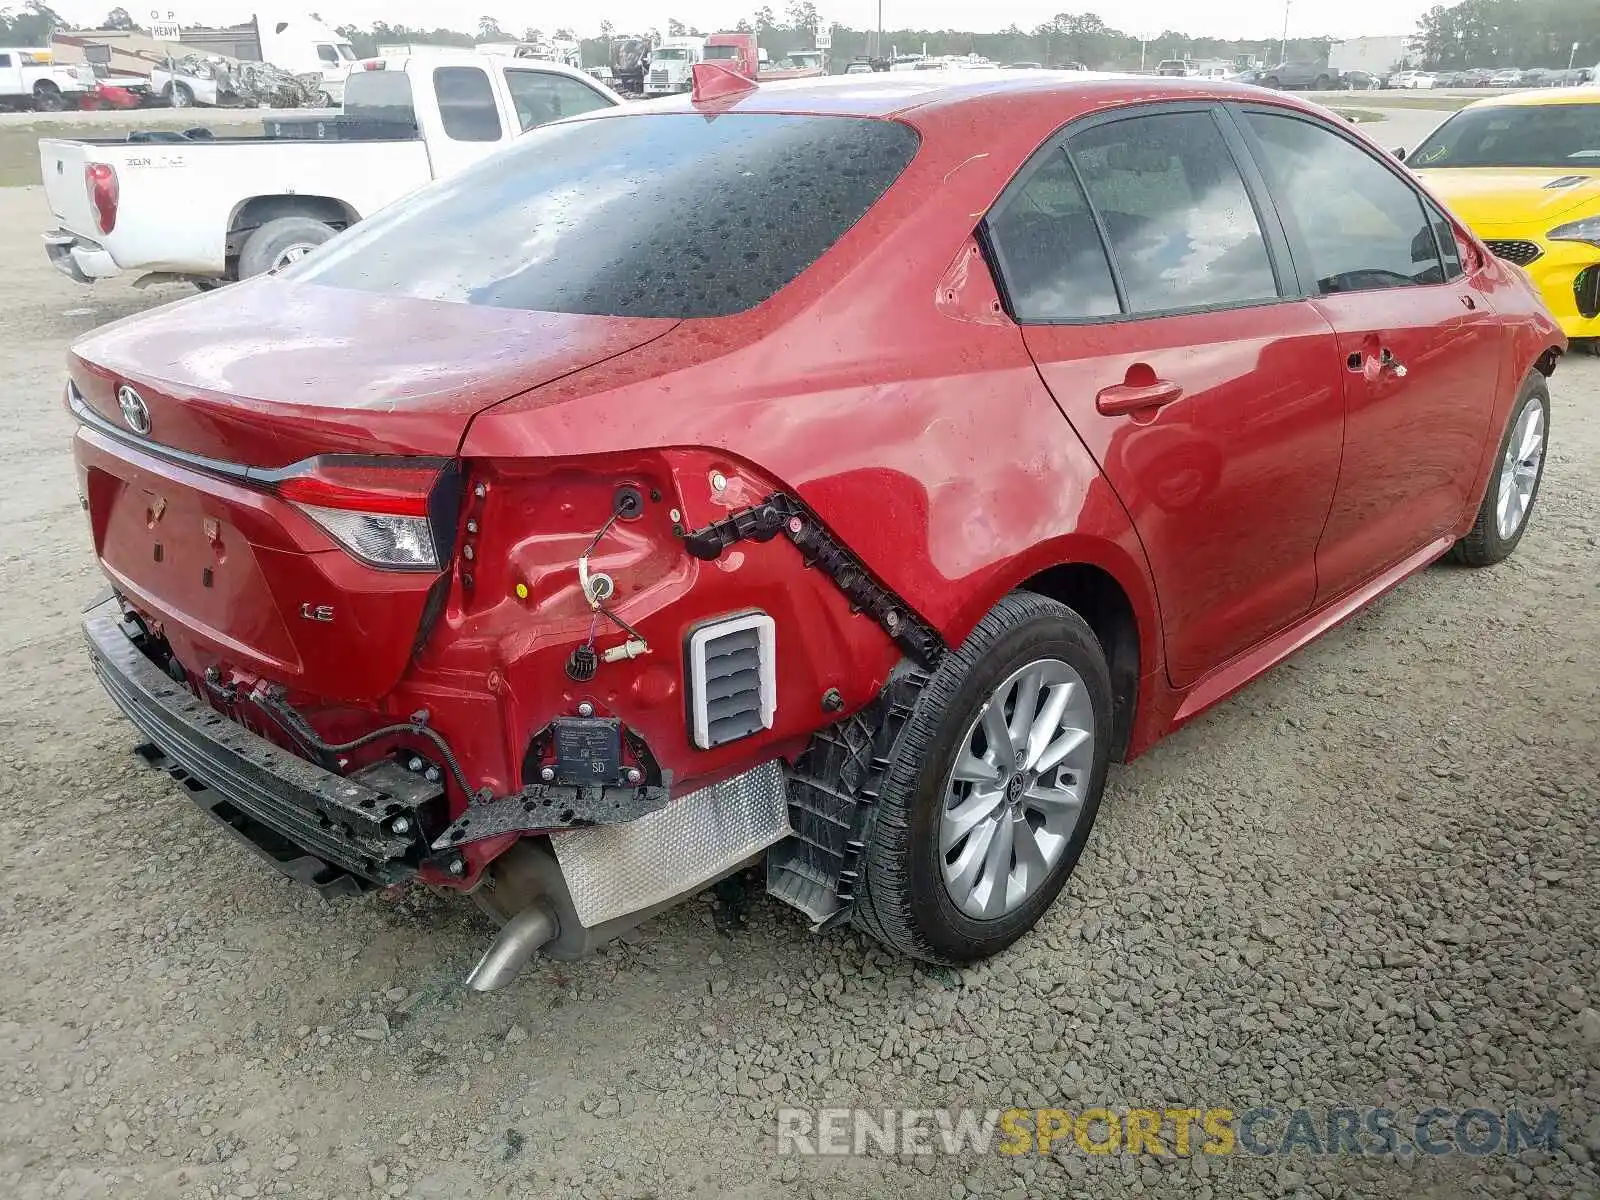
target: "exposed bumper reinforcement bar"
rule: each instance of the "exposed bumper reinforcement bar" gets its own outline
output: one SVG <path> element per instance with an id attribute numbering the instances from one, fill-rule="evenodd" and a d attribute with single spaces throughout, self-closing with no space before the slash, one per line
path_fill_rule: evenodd
<path id="1" fill-rule="evenodd" d="M 442 789 L 386 760 L 350 777 L 339 776 L 294 755 L 219 714 L 147 659 L 122 630 L 119 604 L 112 599 L 90 609 L 82 620 L 93 668 L 112 699 L 149 742 L 138 749 L 142 758 L 178 779 L 196 804 L 291 878 L 313 885 L 327 895 L 351 894 L 371 886 L 401 882 L 412 877 L 428 851 L 423 826 L 441 824 Z"/>

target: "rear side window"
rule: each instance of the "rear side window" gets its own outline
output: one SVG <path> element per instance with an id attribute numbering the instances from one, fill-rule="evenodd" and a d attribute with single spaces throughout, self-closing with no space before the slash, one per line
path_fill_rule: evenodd
<path id="1" fill-rule="evenodd" d="M 502 133 L 501 121 L 487 73 L 479 67 L 442 67 L 434 69 L 433 78 L 445 133 L 452 140 L 471 142 L 492 142 L 500 140 Z"/>
<path id="2" fill-rule="evenodd" d="M 987 229 L 1015 317 L 1022 321 L 1058 321 L 1116 315 L 1120 308 L 1107 258 L 1090 208 L 1063 150 L 1053 149 L 1018 191 L 1006 198 L 989 219 Z"/>
<path id="3" fill-rule="evenodd" d="M 1068 146 L 1090 200 L 1103 221 L 1131 314 L 1274 300 L 1278 292 L 1265 238 L 1238 168 L 1214 117 L 1208 111 L 1149 115 L 1096 126 L 1070 138 Z"/>
<path id="4" fill-rule="evenodd" d="M 1250 112 L 1245 119 L 1259 140 L 1264 168 L 1280 208 L 1296 231 L 1296 241 L 1308 254 L 1318 293 L 1327 294 L 1439 283 L 1445 276 L 1431 218 L 1418 192 L 1375 158 L 1337 134 L 1300 118 Z"/>
<path id="5" fill-rule="evenodd" d="M 894 121 L 847 117 L 725 114 L 710 120 L 695 114 L 638 114 L 546 126 L 522 136 L 512 147 L 384 209 L 285 273 L 292 278 L 353 289 L 480 305 L 581 314 L 677 318 L 725 316 L 760 304 L 810 266 L 866 213 L 910 162 L 919 144 L 914 130 Z"/>
<path id="6" fill-rule="evenodd" d="M 387 70 L 356 70 L 349 75 L 346 84 L 343 112 L 345 120 L 353 126 L 372 131 L 376 136 L 412 137 L 417 135 L 418 129 L 410 79 L 404 72 Z"/>
<path id="7" fill-rule="evenodd" d="M 0 54 L 0 67 L 5 67 L 9 68 L 12 64 L 10 55 L 6 54 Z"/>
<path id="8" fill-rule="evenodd" d="M 506 69 L 505 77 L 521 130 L 526 131 L 537 126 L 611 105 L 610 101 L 594 89 L 568 77 L 544 71 L 521 69 Z"/>
<path id="9" fill-rule="evenodd" d="M 319 44 L 317 47 L 318 58 L 322 61 L 332 65 L 337 65 L 339 62 L 339 56 L 334 46 L 326 44 Z"/>

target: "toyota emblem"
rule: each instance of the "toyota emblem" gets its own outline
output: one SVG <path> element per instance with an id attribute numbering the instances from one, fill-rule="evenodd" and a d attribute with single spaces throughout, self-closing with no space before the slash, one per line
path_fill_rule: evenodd
<path id="1" fill-rule="evenodd" d="M 117 399 L 124 422 L 136 434 L 145 435 L 150 432 L 151 424 L 149 411 L 142 397 L 132 386 L 122 385 L 117 389 Z"/>

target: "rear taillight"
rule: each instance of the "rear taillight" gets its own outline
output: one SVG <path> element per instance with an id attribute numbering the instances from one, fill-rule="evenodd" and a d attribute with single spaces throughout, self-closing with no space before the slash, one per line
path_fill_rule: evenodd
<path id="1" fill-rule="evenodd" d="M 363 71 L 368 71 L 385 70 L 387 67 L 387 61 L 383 59 L 375 59 L 373 60 L 364 60 L 361 65 Z"/>
<path id="2" fill-rule="evenodd" d="M 115 170 L 111 165 L 102 163 L 90 163 L 85 166 L 85 184 L 91 206 L 94 210 L 98 229 L 103 234 L 110 234 L 115 228 L 119 198 L 119 185 Z"/>
<path id="3" fill-rule="evenodd" d="M 273 481 L 273 489 L 320 526 L 353 556 L 371 565 L 394 570 L 441 570 L 454 531 L 456 474 L 452 463 L 439 460 L 385 460 L 328 456 L 295 465 Z"/>

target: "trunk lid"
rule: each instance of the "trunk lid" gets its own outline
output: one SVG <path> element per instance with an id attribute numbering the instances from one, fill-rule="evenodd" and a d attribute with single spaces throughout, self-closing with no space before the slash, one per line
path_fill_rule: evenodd
<path id="1" fill-rule="evenodd" d="M 648 341 L 677 322 L 576 317 L 402 299 L 264 278 L 106 327 L 73 347 L 71 403 L 81 420 L 74 448 L 101 567 L 126 597 L 159 625 L 190 672 L 217 665 L 223 679 L 262 677 L 330 702 L 369 703 L 390 691 L 408 666 L 426 614 L 444 598 L 459 489 L 454 460 L 464 430 L 478 410 Z M 346 549 L 291 492 L 289 482 L 343 461 L 354 471 L 415 477 L 438 549 L 437 570 L 373 566 Z M 131 420 L 117 394 L 125 387 L 138 394 Z M 347 502 L 316 492 L 311 505 Z"/>
<path id="2" fill-rule="evenodd" d="M 84 169 L 90 160 L 87 146 L 81 142 L 59 139 L 41 139 L 39 143 L 40 167 L 48 206 L 62 227 L 78 235 L 97 241 L 103 238 L 96 221 L 85 182 Z"/>
<path id="3" fill-rule="evenodd" d="M 116 426 L 124 425 L 116 390 L 125 383 L 137 390 L 149 413 L 149 441 L 177 450 L 252 467 L 280 467 L 324 452 L 453 456 L 472 417 L 485 407 L 653 340 L 678 323 L 673 319 L 621 318 L 558 314 L 399 297 L 263 277 L 102 327 L 75 344 L 72 356 L 72 376 L 90 408 Z"/>

